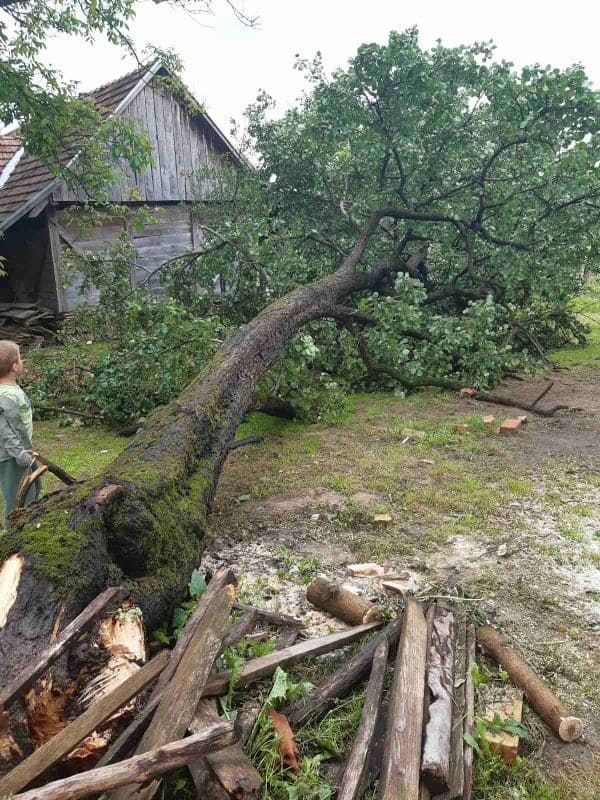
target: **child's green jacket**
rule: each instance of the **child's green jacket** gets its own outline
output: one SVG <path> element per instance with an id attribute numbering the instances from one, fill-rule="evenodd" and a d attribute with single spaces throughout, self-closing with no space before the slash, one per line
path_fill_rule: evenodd
<path id="1" fill-rule="evenodd" d="M 16 404 L 10 398 L 0 395 L 0 462 L 14 459 L 17 465 L 21 467 L 30 467 L 34 462 L 33 457 L 26 451 L 32 449 L 32 444 Z"/>

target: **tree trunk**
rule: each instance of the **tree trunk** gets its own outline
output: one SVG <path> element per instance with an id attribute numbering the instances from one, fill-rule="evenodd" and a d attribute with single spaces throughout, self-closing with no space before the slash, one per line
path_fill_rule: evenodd
<path id="1" fill-rule="evenodd" d="M 368 272 L 356 269 L 383 214 L 373 213 L 357 243 L 337 272 L 304 286 L 273 303 L 226 341 L 204 371 L 174 402 L 154 412 L 133 440 L 100 476 L 48 496 L 40 502 L 13 513 L 8 531 L 0 540 L 0 563 L 11 553 L 22 553 L 25 561 L 5 623 L 0 629 L 0 685 L 6 685 L 45 648 L 60 611 L 63 628 L 106 586 L 125 583 L 143 612 L 147 627 L 158 626 L 184 594 L 191 572 L 200 559 L 207 515 L 211 507 L 217 482 L 236 429 L 253 401 L 258 381 L 280 356 L 289 341 L 308 321 L 327 317 L 345 295 L 373 287 L 390 266 L 384 263 Z"/>

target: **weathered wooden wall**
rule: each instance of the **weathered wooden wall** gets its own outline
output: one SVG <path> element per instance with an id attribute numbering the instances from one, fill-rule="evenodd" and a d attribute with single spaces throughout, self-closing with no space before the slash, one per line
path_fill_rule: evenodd
<path id="1" fill-rule="evenodd" d="M 115 202 L 125 202 L 132 199 L 132 189 L 144 201 L 153 202 L 193 200 L 205 193 L 205 181 L 196 174 L 212 159 L 217 165 L 223 153 L 223 145 L 217 141 L 206 122 L 201 117 L 191 115 L 179 100 L 157 89 L 154 82 L 145 86 L 124 111 L 123 115 L 133 118 L 146 133 L 154 154 L 153 163 L 143 172 L 135 172 L 123 161 L 118 162 L 123 178 L 111 187 L 108 199 Z M 69 189 L 63 181 L 53 193 L 54 200 L 60 202 L 85 202 L 86 198 L 82 192 Z"/>
<path id="2" fill-rule="evenodd" d="M 3 267 L 7 274 L 0 279 L 0 301 L 37 302 L 44 306 L 54 310 L 58 309 L 56 292 L 46 217 L 43 215 L 36 218 L 24 218 L 9 229 L 0 240 L 0 255 L 4 258 Z"/>
<path id="3" fill-rule="evenodd" d="M 144 280 L 164 261 L 194 248 L 194 233 L 189 206 L 182 204 L 166 204 L 153 208 L 153 216 L 158 222 L 144 226 L 142 230 L 130 229 L 129 236 L 138 254 L 136 259 L 137 269 L 132 269 L 132 287 Z M 104 250 L 116 241 L 117 237 L 124 231 L 124 225 L 120 219 L 108 222 L 82 234 L 76 223 L 76 209 L 70 208 L 56 211 L 55 218 L 62 254 L 74 247 L 75 252 Z M 79 282 L 75 281 L 70 285 L 64 285 L 64 310 L 71 310 L 84 302 L 91 305 L 96 304 L 98 295 L 94 289 L 84 297 L 78 291 Z M 153 292 L 160 292 L 159 278 L 156 274 L 148 283 Z"/>

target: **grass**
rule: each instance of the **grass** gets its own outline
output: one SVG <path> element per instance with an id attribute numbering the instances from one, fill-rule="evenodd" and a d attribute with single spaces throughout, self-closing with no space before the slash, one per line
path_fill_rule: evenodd
<path id="1" fill-rule="evenodd" d="M 600 367 L 600 281 L 595 281 L 589 285 L 588 291 L 573 301 L 572 306 L 577 313 L 580 321 L 589 327 L 589 331 L 586 344 L 582 346 L 573 346 L 562 348 L 550 354 L 550 359 L 556 361 L 564 367 L 587 366 Z"/>

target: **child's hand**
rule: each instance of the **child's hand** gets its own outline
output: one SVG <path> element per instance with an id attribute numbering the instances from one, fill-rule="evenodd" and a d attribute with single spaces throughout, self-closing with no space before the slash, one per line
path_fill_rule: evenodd
<path id="1" fill-rule="evenodd" d="M 47 466 L 48 463 L 46 459 L 37 452 L 35 451 L 30 451 L 32 456 L 36 461 L 38 464 Z"/>

